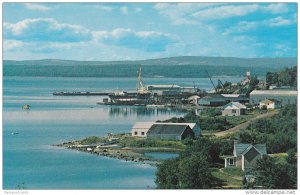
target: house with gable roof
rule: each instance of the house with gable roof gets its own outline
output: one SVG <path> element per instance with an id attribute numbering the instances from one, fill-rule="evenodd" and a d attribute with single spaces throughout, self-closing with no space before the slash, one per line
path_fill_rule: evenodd
<path id="1" fill-rule="evenodd" d="M 262 109 L 264 107 L 266 107 L 266 109 L 276 109 L 281 108 L 281 102 L 275 99 L 266 99 L 262 100 L 259 104 L 260 109 Z"/>
<path id="2" fill-rule="evenodd" d="M 266 146 L 266 144 L 256 144 L 254 145 L 250 144 L 234 143 L 234 146 L 233 155 L 229 156 L 224 156 L 225 162 L 225 168 L 230 167 L 236 167 L 240 168 L 245 172 L 251 172 L 251 171 L 256 163 L 257 159 L 261 158 L 265 155 L 267 155 Z"/>
<path id="3" fill-rule="evenodd" d="M 227 104 L 223 107 L 222 115 L 225 116 L 238 116 L 246 114 L 246 106 L 238 102 L 231 102 Z"/>

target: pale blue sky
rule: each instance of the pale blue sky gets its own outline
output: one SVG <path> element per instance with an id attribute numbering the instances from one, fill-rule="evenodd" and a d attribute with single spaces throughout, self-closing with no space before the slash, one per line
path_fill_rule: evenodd
<path id="1" fill-rule="evenodd" d="M 297 57 L 297 3 L 291 3 L 164 3 L 3 3 L 3 39 L 4 59 L 22 60 L 27 59 L 62 59 L 85 60 L 126 60 L 145 59 L 176 56 L 212 56 L 235 57 Z"/>

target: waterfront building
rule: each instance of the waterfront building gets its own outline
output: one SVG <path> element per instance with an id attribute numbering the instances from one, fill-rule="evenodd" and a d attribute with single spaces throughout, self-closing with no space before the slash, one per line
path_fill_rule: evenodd
<path id="1" fill-rule="evenodd" d="M 227 104 L 223 107 L 222 116 L 236 116 L 245 115 L 246 113 L 246 106 L 238 102 L 231 102 Z"/>
<path id="2" fill-rule="evenodd" d="M 198 103 L 198 99 L 199 101 L 200 97 L 196 95 L 192 95 L 194 96 L 190 96 L 188 99 L 188 101 L 190 104 L 197 105 Z"/>
<path id="3" fill-rule="evenodd" d="M 146 137 L 146 135 L 148 131 L 154 123 L 152 122 L 136 122 L 133 126 L 131 131 L 131 135 L 134 137 Z"/>
<path id="4" fill-rule="evenodd" d="M 199 137 L 201 133 L 201 128 L 195 123 L 169 123 L 151 122 L 136 122 L 133 126 L 131 130 L 131 135 L 134 137 L 147 137 L 147 133 L 151 127 L 155 124 L 161 124 L 177 126 L 178 125 L 187 125 L 191 128 L 195 135 L 195 137 Z"/>
<path id="5" fill-rule="evenodd" d="M 275 99 L 264 99 L 266 100 L 262 100 L 259 105 L 260 110 L 261 109 L 265 107 L 267 108 L 265 109 L 276 109 L 281 108 L 281 102 Z"/>
<path id="6" fill-rule="evenodd" d="M 257 160 L 261 158 L 265 155 L 267 155 L 266 146 L 266 144 L 256 144 L 254 145 L 250 144 L 234 143 L 234 147 L 233 154 L 232 156 L 222 156 L 225 160 L 225 168 L 230 167 L 236 167 L 240 168 L 247 173 L 251 172 Z"/>
<path id="7" fill-rule="evenodd" d="M 147 138 L 155 138 L 167 140 L 183 140 L 187 138 L 194 138 L 195 136 L 195 134 L 189 125 L 183 124 L 176 124 L 178 125 L 170 124 L 163 124 L 155 123 L 157 124 L 153 124 L 147 133 Z"/>
<path id="8" fill-rule="evenodd" d="M 230 102 L 236 102 L 245 103 L 249 102 L 249 98 L 245 97 L 247 96 L 243 94 L 207 94 L 207 95 L 202 98 L 201 97 L 198 101 L 198 104 L 204 106 L 222 106 Z"/>
<path id="9" fill-rule="evenodd" d="M 146 89 L 152 93 L 152 94 L 161 95 L 171 95 L 169 94 L 174 95 L 178 94 L 182 91 L 181 90 L 180 86 L 176 85 L 146 85 Z"/>
<path id="10" fill-rule="evenodd" d="M 288 104 L 297 104 L 297 91 L 293 90 L 255 90 L 250 93 L 250 103 L 255 105 L 259 105 L 260 102 L 266 99 L 275 99 L 279 101 L 280 101 L 281 105 L 284 106 Z"/>

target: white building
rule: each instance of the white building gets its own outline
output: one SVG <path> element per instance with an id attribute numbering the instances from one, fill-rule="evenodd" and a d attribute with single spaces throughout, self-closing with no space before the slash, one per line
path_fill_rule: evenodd
<path id="1" fill-rule="evenodd" d="M 148 131 L 154 123 L 152 122 L 136 122 L 132 128 L 131 132 L 132 136 L 139 137 L 146 137 L 146 135 Z"/>
<path id="2" fill-rule="evenodd" d="M 262 100 L 259 105 L 260 109 L 263 109 L 261 108 L 266 107 L 268 109 L 276 109 L 281 108 L 281 102 L 275 99 L 264 99 L 266 100 Z"/>
<path id="3" fill-rule="evenodd" d="M 231 102 L 229 103 L 223 107 L 222 115 L 225 116 L 238 116 L 246 114 L 246 106 L 238 102 Z"/>
<path id="4" fill-rule="evenodd" d="M 155 124 L 162 124 L 177 125 L 189 125 L 189 126 L 193 131 L 195 133 L 195 137 L 199 137 L 201 133 L 201 128 L 195 123 L 168 123 L 150 122 L 136 122 L 132 128 L 131 133 L 132 136 L 135 137 L 147 137 L 147 133 L 150 128 Z"/>
<path id="5" fill-rule="evenodd" d="M 201 98 L 199 96 L 195 95 L 191 96 L 188 98 L 189 103 L 193 104 L 194 105 L 198 105 L 198 100 Z"/>
<path id="6" fill-rule="evenodd" d="M 173 94 L 179 94 L 181 90 L 180 86 L 176 85 L 146 85 L 147 90 L 151 92 L 153 94 L 161 95 L 170 94 L 168 93 Z"/>

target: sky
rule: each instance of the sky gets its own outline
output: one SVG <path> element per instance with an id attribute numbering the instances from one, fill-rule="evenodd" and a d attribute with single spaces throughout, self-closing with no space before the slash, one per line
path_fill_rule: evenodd
<path id="1" fill-rule="evenodd" d="M 121 60 L 134 60 L 160 58 L 178 56 L 204 56 L 249 58 L 260 57 L 297 57 L 297 3 L 291 3 L 3 3 L 3 59 L 13 60 L 57 59 L 80 60 L 98 60 L 102 61 Z"/>

